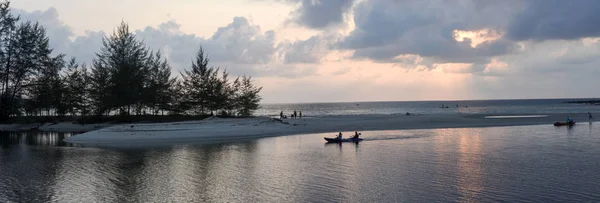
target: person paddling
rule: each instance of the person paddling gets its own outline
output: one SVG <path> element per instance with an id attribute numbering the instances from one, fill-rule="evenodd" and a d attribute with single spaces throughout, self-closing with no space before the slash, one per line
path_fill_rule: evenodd
<path id="1" fill-rule="evenodd" d="M 356 130 L 355 133 L 355 134 L 353 138 L 354 139 L 358 139 L 360 134 L 360 132 L 359 134 Z"/>

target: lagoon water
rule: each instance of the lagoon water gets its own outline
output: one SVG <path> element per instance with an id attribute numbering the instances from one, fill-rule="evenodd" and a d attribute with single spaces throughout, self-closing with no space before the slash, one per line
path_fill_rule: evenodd
<path id="1" fill-rule="evenodd" d="M 65 144 L 61 140 L 71 134 L 40 133 L 0 135 L 0 202 L 387 202 L 497 202 L 600 202 L 600 123 L 579 123 L 571 128 L 548 125 L 508 127 L 361 132 L 366 140 L 360 143 L 325 144 L 323 137 L 331 134 L 314 134 L 266 138 L 246 142 L 211 145 L 188 145 L 145 148 L 89 148 Z"/>

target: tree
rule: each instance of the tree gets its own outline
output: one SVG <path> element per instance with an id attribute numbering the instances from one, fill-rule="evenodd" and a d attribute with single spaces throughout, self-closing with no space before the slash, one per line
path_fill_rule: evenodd
<path id="1" fill-rule="evenodd" d="M 68 94 L 68 90 L 64 82 L 63 78 L 59 74 L 64 67 L 64 62 L 62 54 L 59 58 L 55 58 L 53 65 L 49 67 L 50 71 L 48 71 L 50 75 L 50 79 L 49 90 L 51 94 L 50 107 L 55 110 L 55 115 L 64 116 L 69 109 L 69 107 L 66 102 Z"/>
<path id="2" fill-rule="evenodd" d="M 28 89 L 29 97 L 37 107 L 39 109 L 45 110 L 47 116 L 51 115 L 52 110 L 59 114 L 63 115 L 66 111 L 63 100 L 64 99 L 63 94 L 65 89 L 59 74 L 64 65 L 63 54 L 43 62 L 44 66 L 38 66 L 38 68 L 36 76 L 32 78 Z"/>
<path id="3" fill-rule="evenodd" d="M 157 86 L 156 91 L 157 89 L 157 96 L 158 110 L 164 111 L 169 110 L 171 105 L 172 101 L 171 93 L 172 87 L 176 82 L 178 78 L 171 78 L 171 68 L 166 59 L 161 62 L 159 67 L 155 74 L 155 81 L 154 81 Z"/>
<path id="4" fill-rule="evenodd" d="M 230 82 L 228 77 L 229 73 L 224 69 L 220 78 L 213 78 L 214 82 L 218 84 L 216 87 L 215 92 L 216 96 L 215 97 L 215 109 L 220 110 L 220 115 L 225 116 L 229 116 L 233 114 L 232 111 L 234 107 L 234 101 L 233 103 L 235 92 Z"/>
<path id="5" fill-rule="evenodd" d="M 163 60 L 160 52 L 156 52 L 155 54 L 151 54 L 148 60 L 149 71 L 148 78 L 145 82 L 146 82 L 145 89 L 144 104 L 151 109 L 152 109 L 154 114 L 156 114 L 160 111 L 163 111 L 169 109 L 170 98 L 171 100 L 170 93 L 171 87 L 175 82 L 176 78 L 171 78 L 171 68 L 168 63 L 166 59 Z"/>
<path id="6" fill-rule="evenodd" d="M 88 94 L 90 101 L 90 106 L 93 112 L 96 116 L 100 116 L 106 114 L 111 110 L 110 79 L 110 73 L 108 68 L 104 67 L 104 64 L 98 61 L 99 60 L 94 60 L 88 77 L 85 78 L 89 86 Z"/>
<path id="7" fill-rule="evenodd" d="M 0 116 L 0 120 L 5 120 L 11 115 L 20 114 L 21 106 L 24 102 L 24 91 L 34 88 L 38 85 L 36 76 L 51 72 L 53 70 L 60 69 L 60 65 L 63 55 L 59 55 L 55 57 L 51 57 L 52 49 L 49 48 L 49 39 L 47 38 L 45 29 L 38 24 L 27 21 L 22 23 L 15 27 L 13 31 L 3 34 L 9 34 L 1 37 L 8 38 L 8 42 L 4 41 L 4 48 L 0 53 L 3 65 L 2 76 L 4 80 L 3 84 L 2 93 Z M 7 9 L 8 3 L 6 2 L 0 5 L 0 14 L 4 13 L 3 9 Z M 5 16 L 1 21 L 12 22 L 15 18 L 11 19 Z M 45 96 L 50 99 L 51 91 L 46 91 Z M 48 80 L 46 84 L 51 84 L 49 75 L 45 75 L 49 77 L 43 79 Z M 51 104 L 45 104 L 48 108 Z M 13 27 L 11 25 L 6 27 Z M 6 28 L 9 30 L 13 28 Z"/>
<path id="8" fill-rule="evenodd" d="M 103 46 L 100 52 L 96 54 L 97 58 L 98 67 L 107 68 L 109 75 L 109 93 L 111 100 L 109 107 L 119 109 L 121 114 L 131 115 L 131 108 L 135 105 L 142 105 L 145 81 L 147 78 L 149 71 L 147 64 L 148 55 L 148 51 L 143 42 L 136 39 L 134 34 L 129 30 L 129 26 L 123 21 L 111 36 L 103 38 Z"/>
<path id="9" fill-rule="evenodd" d="M 239 83 L 239 87 L 237 95 L 236 101 L 239 108 L 238 111 L 238 115 L 243 116 L 251 116 L 254 111 L 260 107 L 259 103 L 261 99 L 262 99 L 258 93 L 262 90 L 262 87 L 255 87 L 252 83 L 251 78 L 244 75 Z"/>
<path id="10" fill-rule="evenodd" d="M 1 84 L 0 87 L 0 121 L 7 120 L 12 113 L 16 110 L 13 94 L 12 94 L 17 87 L 11 85 L 11 69 L 14 64 L 15 49 L 14 40 L 17 26 L 16 23 L 20 18 L 12 15 L 10 9 L 10 2 L 6 1 L 1 3 L 0 4 L 0 75 Z"/>
<path id="11" fill-rule="evenodd" d="M 98 116 L 109 115 L 117 111 L 123 115 L 142 114 L 149 110 L 155 115 L 162 111 L 172 114 L 191 114 L 201 115 L 212 114 L 249 116 L 259 107 L 258 103 L 261 99 L 258 94 L 262 88 L 253 87 L 250 77 L 243 76 L 230 83 L 228 71 L 208 66 L 209 59 L 201 46 L 189 70 L 184 70 L 180 79 L 171 77 L 171 68 L 168 62 L 159 51 L 151 52 L 142 41 L 138 40 L 125 22 L 121 23 L 111 35 L 102 39 L 103 46 L 91 63 L 89 71 L 85 64 L 80 64 L 73 58 L 66 62 L 63 54 L 53 55 L 45 29 L 38 24 L 27 21 L 18 24 L 20 17 L 11 15 L 9 7 L 10 3 L 6 1 L 0 3 L 0 121 L 7 121 L 11 116 L 24 114 L 31 115 L 40 115 L 42 109 L 45 115 L 86 115 L 92 112 Z"/>
<path id="12" fill-rule="evenodd" d="M 87 71 L 87 66 L 84 64 L 80 65 L 76 62 L 75 58 L 71 58 L 66 68 L 64 77 L 63 78 L 63 82 L 65 85 L 65 99 L 63 102 L 67 108 L 67 112 L 73 115 L 80 115 L 85 116 L 88 112 L 88 95 L 87 95 L 89 87 L 86 80 L 88 76 Z"/>
<path id="13" fill-rule="evenodd" d="M 179 115 L 184 114 L 190 110 L 191 106 L 188 102 L 185 96 L 187 93 L 184 85 L 182 81 L 180 80 L 174 80 L 174 83 L 170 86 L 168 97 L 169 95 L 169 101 L 168 110 L 170 114 L 175 115 Z"/>
<path id="14" fill-rule="evenodd" d="M 204 54 L 204 50 L 201 46 L 197 53 L 195 63 L 193 60 L 191 70 L 186 70 L 181 74 L 183 81 L 183 86 L 185 90 L 185 104 L 191 106 L 195 113 L 200 115 L 204 114 L 209 105 L 210 89 L 210 84 L 209 80 L 211 75 L 213 75 L 214 69 L 208 67 L 209 58 Z"/>

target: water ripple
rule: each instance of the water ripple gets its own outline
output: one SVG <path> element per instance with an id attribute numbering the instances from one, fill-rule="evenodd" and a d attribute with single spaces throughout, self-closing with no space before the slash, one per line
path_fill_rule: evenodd
<path id="1" fill-rule="evenodd" d="M 29 139 L 35 142 L 10 141 L 10 147 L 0 148 L 0 192 L 0 202 L 456 202 L 596 202 L 600 200 L 598 176 L 600 149 L 597 145 L 599 138 L 592 132 L 600 130 L 600 125 L 559 129 L 547 126 L 531 126 L 487 128 L 392 131 L 368 132 L 363 143 L 324 144 L 321 134 L 270 138 L 243 143 L 197 146 L 181 146 L 157 149 L 99 149 L 60 146 L 60 142 L 45 139 L 58 137 L 45 135 L 44 139 Z M 23 140 L 20 134 L 9 139 Z"/>

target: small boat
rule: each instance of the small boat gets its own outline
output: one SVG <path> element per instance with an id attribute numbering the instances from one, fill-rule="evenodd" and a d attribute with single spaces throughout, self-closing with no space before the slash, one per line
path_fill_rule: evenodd
<path id="1" fill-rule="evenodd" d="M 556 122 L 555 121 L 554 126 L 571 126 L 575 125 L 576 122 L 570 122 L 572 123 L 566 122 Z"/>
<path id="2" fill-rule="evenodd" d="M 350 142 L 359 142 L 363 140 L 362 138 L 345 138 L 341 139 L 337 138 L 330 138 L 324 137 L 325 140 L 329 143 L 333 143 Z"/>

